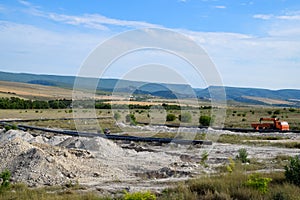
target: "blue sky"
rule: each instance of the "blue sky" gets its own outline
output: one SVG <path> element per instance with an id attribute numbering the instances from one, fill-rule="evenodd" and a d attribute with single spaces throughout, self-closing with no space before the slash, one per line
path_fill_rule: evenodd
<path id="1" fill-rule="evenodd" d="M 219 72 L 225 85 L 243 87 L 257 87 L 274 89 L 289 88 L 300 89 L 299 75 L 300 71 L 300 2 L 293 0 L 158 0 L 145 1 L 137 0 L 122 1 L 118 0 L 88 0 L 84 1 L 74 0 L 53 0 L 49 1 L 33 0 L 29 1 L 21 0 L 5 0 L 0 2 L 0 70 L 5 71 L 50 74 L 76 75 L 83 61 L 95 47 L 105 40 L 125 31 L 141 28 L 157 27 L 170 29 L 181 33 L 191 38 L 203 48 L 211 58 Z M 203 87 L 203 80 L 194 80 L 190 83 L 195 87 Z M 114 77 L 115 73 L 111 70 L 107 77 Z M 163 80 L 165 76 L 160 77 L 154 74 L 158 81 Z M 147 80 L 147 76 L 141 75 L 140 80 Z M 148 70 L 146 75 L 150 76 Z"/>

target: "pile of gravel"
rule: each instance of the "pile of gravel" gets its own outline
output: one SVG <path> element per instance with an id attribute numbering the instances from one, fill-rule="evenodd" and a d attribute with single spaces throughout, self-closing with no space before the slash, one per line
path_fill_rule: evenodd
<path id="1" fill-rule="evenodd" d="M 7 169 L 12 172 L 12 180 L 15 182 L 24 182 L 30 186 L 49 185 L 60 185 L 72 182 L 78 181 L 76 180 L 97 177 L 101 177 L 105 180 L 114 176 L 122 177 L 123 173 L 118 169 L 110 168 L 105 162 L 95 158 L 93 151 L 101 152 L 102 157 L 110 157 L 112 153 L 123 154 L 123 150 L 111 141 L 101 138 L 90 138 L 63 136 L 54 136 L 49 139 L 40 135 L 35 137 L 34 137 L 29 133 L 17 130 L 10 130 L 6 132 L 4 130 L 0 130 L 0 158 L 1 162 L 0 167 L 0 171 Z"/>

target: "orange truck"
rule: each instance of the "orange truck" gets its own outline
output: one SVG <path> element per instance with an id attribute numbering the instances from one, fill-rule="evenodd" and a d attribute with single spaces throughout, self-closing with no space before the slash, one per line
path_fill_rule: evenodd
<path id="1" fill-rule="evenodd" d="M 277 118 L 260 118 L 260 123 L 252 123 L 251 126 L 256 130 L 289 130 L 289 126 L 288 122 L 284 121 L 279 121 L 279 119 Z M 261 123 L 264 121 L 272 121 L 272 123 Z"/>

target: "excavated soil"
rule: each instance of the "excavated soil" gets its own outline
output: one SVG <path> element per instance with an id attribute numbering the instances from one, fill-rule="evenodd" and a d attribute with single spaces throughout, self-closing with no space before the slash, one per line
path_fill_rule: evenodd
<path id="1" fill-rule="evenodd" d="M 0 132 L 0 171 L 7 169 L 12 172 L 12 182 L 22 182 L 34 187 L 49 185 L 63 185 L 77 182 L 87 188 L 97 190 L 102 193 L 108 192 L 113 193 L 117 191 L 128 190 L 132 191 L 145 189 L 160 190 L 175 183 L 179 180 L 183 180 L 192 177 L 215 172 L 215 168 L 228 163 L 228 157 L 235 157 L 239 148 L 246 148 L 250 158 L 254 157 L 263 162 L 270 162 L 278 155 L 299 155 L 300 149 L 291 149 L 272 147 L 263 147 L 214 143 L 213 146 L 188 146 L 173 144 L 168 144 L 164 145 L 128 142 L 115 142 L 102 138 L 90 138 L 52 135 L 40 133 L 39 134 L 14 130 L 4 131 L 3 128 Z M 201 156 L 205 151 L 209 153 L 208 159 L 205 166 L 201 164 Z M 291 137 L 299 137 L 296 135 L 291 135 Z"/>

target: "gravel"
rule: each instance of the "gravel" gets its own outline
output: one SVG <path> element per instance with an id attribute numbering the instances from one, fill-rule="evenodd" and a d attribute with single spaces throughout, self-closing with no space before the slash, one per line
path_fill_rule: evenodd
<path id="1" fill-rule="evenodd" d="M 134 191 L 142 188 L 160 190 L 166 187 L 173 182 L 209 173 L 215 172 L 215 167 L 223 165 L 228 162 L 229 157 L 234 158 L 240 148 L 246 148 L 250 158 L 254 157 L 263 162 L 269 162 L 278 155 L 300 155 L 300 149 L 291 149 L 272 147 L 263 147 L 214 143 L 209 146 L 190 146 L 174 144 L 164 144 L 164 145 L 127 142 L 120 142 L 116 143 L 104 138 L 91 138 L 54 135 L 39 134 L 14 130 L 5 131 L 0 128 L 0 171 L 7 169 L 12 172 L 12 181 L 17 182 L 23 182 L 33 187 L 48 185 L 61 185 L 79 182 L 82 185 L 96 189 L 99 191 L 113 191 L 127 189 Z M 176 131 L 172 128 L 146 126 L 144 127 L 136 127 L 139 131 L 143 130 L 166 131 Z M 242 134 L 225 131 L 205 130 L 209 135 L 218 136 L 221 134 Z M 201 163 L 201 157 L 204 152 L 209 152 L 206 168 Z M 296 139 L 300 136 L 293 134 L 285 134 L 286 138 Z M 196 130 L 183 129 L 192 132 Z M 257 133 L 248 133 L 248 135 L 254 135 Z M 158 182 L 163 185 L 156 186 Z M 271 133 L 274 135 L 280 135 L 277 133 Z"/>

